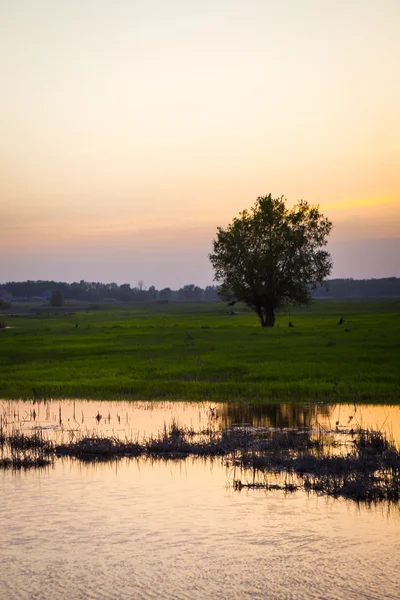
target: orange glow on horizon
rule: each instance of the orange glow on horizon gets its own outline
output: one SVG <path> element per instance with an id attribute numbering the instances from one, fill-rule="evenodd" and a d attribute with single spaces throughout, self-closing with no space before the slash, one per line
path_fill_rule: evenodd
<path id="1" fill-rule="evenodd" d="M 218 226 L 225 227 L 241 211 L 252 206 L 257 197 L 270 193 L 275 197 L 286 196 L 290 207 L 301 198 L 320 208 L 333 223 L 332 241 L 400 239 L 400 81 L 397 77 L 400 38 L 396 26 L 400 18 L 400 2 L 368 3 L 357 0 L 351 9 L 342 3 L 303 3 L 297 1 L 233 3 L 228 0 L 202 4 L 155 0 L 140 6 L 128 0 L 97 0 L 95 12 L 90 3 L 21 0 L 2 4 L 0 26 L 2 109 L 0 115 L 0 252 L 5 259 L 0 278 L 33 277 L 31 269 L 46 279 L 47 265 L 60 273 L 74 271 L 93 272 L 97 248 L 115 247 L 114 264 L 133 248 L 141 254 L 139 269 L 146 270 L 147 256 L 175 251 L 184 258 L 194 248 L 198 250 L 197 268 L 210 274 L 207 255 Z M 388 264 L 389 251 L 373 250 L 380 258 L 373 273 L 397 271 L 394 259 Z M 367 272 L 362 254 L 351 267 L 355 275 Z M 104 281 L 114 276 L 115 267 L 99 267 L 98 272 Z M 59 254 L 80 254 L 83 260 L 60 261 Z M 189 266 L 181 280 L 196 279 L 195 269 Z M 85 264 L 84 255 L 93 252 L 93 261 Z M 178 272 L 170 267 L 171 279 Z M 348 262 L 342 257 L 344 273 Z"/>

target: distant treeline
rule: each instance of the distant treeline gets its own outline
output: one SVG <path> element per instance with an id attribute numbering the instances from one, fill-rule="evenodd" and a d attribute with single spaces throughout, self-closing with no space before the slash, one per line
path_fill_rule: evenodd
<path id="1" fill-rule="evenodd" d="M 387 278 L 375 279 L 335 279 L 329 280 L 327 288 L 323 286 L 318 286 L 313 295 L 317 298 L 356 298 L 379 297 L 400 297 L 400 278 L 392 277 Z"/>
<path id="2" fill-rule="evenodd" d="M 44 301 L 49 300 L 54 290 L 59 290 L 65 300 L 71 300 L 95 302 L 119 301 L 124 302 L 145 302 L 202 301 L 215 301 L 219 299 L 217 286 L 208 286 L 204 289 L 192 284 L 186 285 L 176 291 L 168 287 L 157 291 L 154 285 L 145 290 L 141 284 L 137 287 L 132 287 L 128 283 L 120 285 L 113 283 L 88 282 L 83 280 L 72 283 L 49 281 L 28 281 L 22 282 L 10 282 L 0 285 L 0 299 L 11 301 L 25 300 L 29 301 Z"/>
<path id="3" fill-rule="evenodd" d="M 126 302 L 158 302 L 163 303 L 185 301 L 219 301 L 218 286 L 212 285 L 208 286 L 204 289 L 193 284 L 186 285 L 177 290 L 173 290 L 169 287 L 157 290 L 154 285 L 145 290 L 141 284 L 137 287 L 131 287 L 129 283 L 124 284 L 92 282 L 83 281 L 71 283 L 51 281 L 29 281 L 22 282 L 9 282 L 0 285 L 0 299 L 7 302 L 20 301 L 49 301 L 54 290 L 59 290 L 65 300 L 72 300 L 94 302 L 111 302 L 115 301 Z M 377 297 L 400 297 L 400 278 L 392 277 L 391 278 L 358 280 L 354 279 L 335 279 L 328 281 L 327 288 L 320 286 L 315 290 L 314 297 L 319 298 L 354 298 Z"/>

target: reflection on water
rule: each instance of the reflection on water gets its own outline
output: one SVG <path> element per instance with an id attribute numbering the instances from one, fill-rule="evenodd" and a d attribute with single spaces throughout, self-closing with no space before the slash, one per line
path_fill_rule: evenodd
<path id="1" fill-rule="evenodd" d="M 112 463 L 84 465 L 65 458 L 46 470 L 22 472 L 0 472 L 1 505 L 0 599 L 65 598 L 87 599 L 148 598 L 400 598 L 398 563 L 400 547 L 400 512 L 383 507 L 359 507 L 348 502 L 298 494 L 292 495 L 256 490 L 237 492 L 227 485 L 226 468 L 218 461 L 155 462 L 143 458 Z M 83 431 L 141 437 L 156 432 L 173 419 L 198 430 L 214 419 L 217 427 L 246 422 L 258 426 L 296 426 L 320 424 L 327 428 L 350 425 L 353 421 L 365 427 L 382 427 L 400 441 L 400 407 L 343 406 L 309 406 L 237 407 L 200 403 L 57 402 L 37 403 L 0 401 L 1 421 L 9 427 L 21 421 L 26 431 L 45 426 L 50 434 L 68 439 Z"/>
<path id="2" fill-rule="evenodd" d="M 204 429 L 211 424 L 217 428 L 225 428 L 240 424 L 248 424 L 255 427 L 293 428 L 319 426 L 326 429 L 359 427 L 378 429 L 384 432 L 398 443 L 400 442 L 400 406 L 347 404 L 257 404 L 253 405 L 224 403 L 212 404 L 208 402 L 162 402 L 158 401 L 136 402 L 123 401 L 117 402 L 70 400 L 34 402 L 26 401 L 0 400 L 0 426 L 17 427 L 27 431 L 32 431 L 36 428 L 47 431 L 49 436 L 58 434 L 58 439 L 73 439 L 75 435 L 89 434 L 108 435 L 131 438 L 140 438 L 158 433 L 166 424 L 167 428 L 173 421 L 184 427 L 190 427 L 196 430 Z"/>
<path id="3" fill-rule="evenodd" d="M 221 419 L 224 426 L 230 426 L 237 423 L 248 423 L 256 427 L 309 427 L 314 425 L 319 421 L 326 421 L 332 412 L 332 407 L 327 405 L 321 405 L 311 404 L 307 405 L 287 404 L 257 405 L 245 405 L 225 404 L 221 413 Z M 353 407 L 346 406 L 352 410 Z"/>

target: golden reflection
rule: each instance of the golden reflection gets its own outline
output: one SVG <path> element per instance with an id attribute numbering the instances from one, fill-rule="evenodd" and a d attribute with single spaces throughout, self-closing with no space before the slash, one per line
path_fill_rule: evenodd
<path id="1" fill-rule="evenodd" d="M 108 600 L 124 597 L 200 600 L 207 597 L 237 599 L 251 597 L 284 599 L 291 595 L 301 600 L 333 596 L 341 600 L 356 597 L 396 598 L 398 590 L 398 541 L 400 537 L 400 511 L 387 505 L 370 506 L 302 493 L 284 495 L 282 491 L 249 490 L 235 491 L 231 481 L 240 474 L 227 467 L 221 459 L 152 460 L 149 456 L 103 463 L 86 464 L 70 459 L 59 459 L 48 470 L 0 471 L 2 495 L 1 510 L 7 524 L 2 530 L 2 547 L 8 550 L 2 555 L 2 593 L 6 598 L 37 597 L 48 599 L 68 597 L 79 599 L 101 597 Z M 188 427 L 200 428 L 212 421 L 216 428 L 245 420 L 255 425 L 278 427 L 320 424 L 327 428 L 356 422 L 365 427 L 376 427 L 400 437 L 400 406 L 332 405 L 235 406 L 225 403 L 60 401 L 30 402 L 0 400 L 1 426 L 13 427 L 19 424 L 27 432 L 39 426 L 45 431 L 70 438 L 77 432 L 93 432 L 97 435 L 142 436 L 155 433 L 174 419 Z"/>
<path id="2" fill-rule="evenodd" d="M 252 426 L 280 428 L 291 427 L 321 427 L 327 431 L 338 427 L 378 429 L 400 444 L 400 406 L 359 404 L 298 404 L 294 403 L 256 404 L 211 403 L 207 402 L 121 401 L 73 400 L 30 401 L 0 400 L 0 425 L 16 426 L 28 431 L 40 428 L 65 440 L 85 434 L 104 435 L 114 435 L 118 437 L 142 440 L 145 436 L 156 435 L 175 420 L 180 426 L 191 428 L 198 431 L 211 426 L 217 429 L 238 424 L 248 424 Z"/>

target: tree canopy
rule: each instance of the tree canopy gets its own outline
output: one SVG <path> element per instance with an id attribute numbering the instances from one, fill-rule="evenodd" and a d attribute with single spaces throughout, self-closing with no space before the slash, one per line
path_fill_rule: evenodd
<path id="1" fill-rule="evenodd" d="M 306 305 L 311 301 L 312 292 L 318 284 L 323 284 L 331 271 L 332 265 L 330 254 L 323 249 L 326 245 L 328 236 L 332 228 L 332 223 L 320 213 L 318 206 L 312 206 L 301 199 L 293 208 L 288 208 L 284 197 L 274 199 L 270 195 L 257 198 L 256 202 L 250 210 L 245 210 L 225 229 L 219 227 L 213 245 L 214 252 L 209 255 L 215 274 L 215 279 L 221 283 L 220 295 L 232 301 L 242 301 L 254 310 L 260 319 L 262 327 L 273 326 L 275 322 L 275 313 L 291 304 Z"/>

